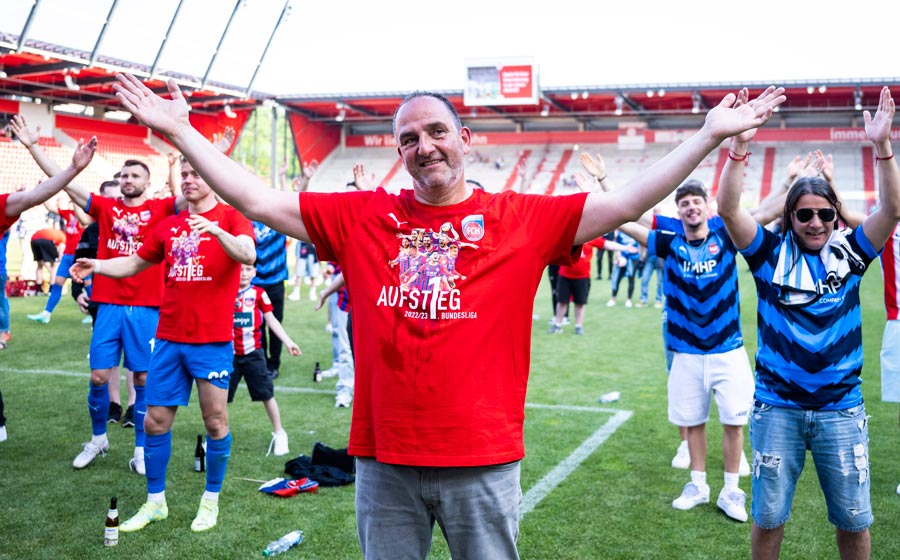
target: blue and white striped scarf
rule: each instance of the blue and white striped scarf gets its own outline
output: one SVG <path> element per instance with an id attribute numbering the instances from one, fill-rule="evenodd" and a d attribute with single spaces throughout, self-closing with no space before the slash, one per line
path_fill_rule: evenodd
<path id="1" fill-rule="evenodd" d="M 841 282 L 854 271 L 865 270 L 862 259 L 853 251 L 843 232 L 835 229 L 828 241 L 819 252 L 818 258 L 822 261 L 827 274 L 821 283 L 813 278 L 812 271 L 805 258 L 816 258 L 802 252 L 791 230 L 786 234 L 779 249 L 778 261 L 773 274 L 773 284 L 781 288 L 780 303 L 787 306 L 808 304 L 816 300 L 822 293 L 824 285 L 836 281 Z"/>

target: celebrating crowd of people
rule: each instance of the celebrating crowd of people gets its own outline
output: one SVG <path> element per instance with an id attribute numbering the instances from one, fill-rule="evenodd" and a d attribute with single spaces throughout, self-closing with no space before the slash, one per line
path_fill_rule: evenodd
<path id="1" fill-rule="evenodd" d="M 354 169 L 356 191 L 329 194 L 307 191 L 309 175 L 298 190 L 270 189 L 190 125 L 187 102 L 173 80 L 164 99 L 131 75 L 118 75 L 115 96 L 137 121 L 165 136 L 178 150 L 179 185 L 165 198 L 148 198 L 149 170 L 139 160 L 126 161 L 120 176 L 121 198 L 103 198 L 71 182 L 90 161 L 95 141 L 81 145 L 65 170 L 44 155 L 19 116 L 13 130 L 51 179 L 31 191 L 0 196 L 0 226 L 7 230 L 21 212 L 65 189 L 72 203 L 100 225 L 96 258 L 76 258 L 67 271 L 76 282 L 91 282 L 90 301 L 98 305 L 91 343 L 91 379 L 87 400 L 92 436 L 72 464 L 80 470 L 108 451 L 109 379 L 121 362 L 134 375 L 135 450 L 130 466 L 147 479 L 147 502 L 121 526 L 130 533 L 167 518 L 166 477 L 174 418 L 196 384 L 207 435 L 207 484 L 191 529 L 202 532 L 217 525 L 219 497 L 232 448 L 227 408 L 241 376 L 272 421 L 275 455 L 289 452 L 273 391 L 283 344 L 294 356 L 301 352 L 281 324 L 287 275 L 285 235 L 302 243 L 296 255 L 306 274 L 314 275 L 311 257 L 331 263 L 335 279 L 316 296 L 317 281 L 310 281 L 310 299 L 334 298 L 331 312 L 339 408 L 353 405 L 348 452 L 356 461 L 356 517 L 360 549 L 365 558 L 425 558 L 437 522 L 454 558 L 517 558 L 525 397 L 529 370 L 534 297 L 547 266 L 559 266 L 550 334 L 560 334 L 570 301 L 574 304 L 575 333 L 583 336 L 593 248 L 620 251 L 609 305 L 615 305 L 620 279 L 627 279 L 630 308 L 640 245 L 661 271 L 665 345 L 670 354 L 667 419 L 682 431 L 689 457 L 690 479 L 672 505 L 686 511 L 711 500 L 705 465 L 710 402 L 714 397 L 723 427 L 724 480 L 716 505 L 738 523 L 749 520 L 739 476 L 750 476 L 753 558 L 776 558 L 807 448 L 811 450 L 842 558 L 868 558 L 871 526 L 867 418 L 860 388 L 862 365 L 859 280 L 884 247 L 884 264 L 899 262 L 900 175 L 890 142 L 895 102 L 884 87 L 875 113 L 865 112 L 865 133 L 875 152 L 880 204 L 866 217 L 846 212 L 825 171 L 832 162 L 820 154 L 753 214 L 739 204 L 744 170 L 756 132 L 785 100 L 784 88 L 768 87 L 752 99 L 746 89 L 727 95 L 709 111 L 701 129 L 619 189 L 602 159 L 581 158 L 593 181 L 576 180 L 584 192 L 560 196 L 488 192 L 467 182 L 464 166 L 473 141 L 452 103 L 440 94 L 417 91 L 403 98 L 393 117 L 393 135 L 413 187 L 394 194 L 370 186 L 363 169 Z M 758 294 L 758 349 L 754 371 L 743 344 L 738 294 L 738 254 L 750 267 Z M 713 206 L 705 187 L 689 177 L 707 155 L 727 141 L 731 146 Z M 899 330 L 885 331 L 883 367 L 886 400 L 900 400 Z M 652 211 L 674 192 L 678 218 L 665 218 Z M 897 322 L 896 276 L 892 299 L 885 288 L 890 320 Z M 750 425 L 751 461 L 744 452 L 744 426 Z"/>

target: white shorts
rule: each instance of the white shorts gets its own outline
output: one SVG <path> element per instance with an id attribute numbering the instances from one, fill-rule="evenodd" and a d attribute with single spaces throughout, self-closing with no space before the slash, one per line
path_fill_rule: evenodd
<path id="1" fill-rule="evenodd" d="M 315 278 L 319 276 L 319 266 L 318 261 L 315 256 L 310 255 L 306 257 L 298 257 L 296 261 L 295 274 L 295 278 Z"/>
<path id="2" fill-rule="evenodd" d="M 670 422 L 678 426 L 694 426 L 705 424 L 709 417 L 711 391 L 714 395 L 721 423 L 725 425 L 747 425 L 749 418 L 749 412 L 752 405 L 755 383 L 745 348 L 741 347 L 728 352 L 711 354 L 692 354 L 675 352 L 668 381 L 668 417 Z"/>
<path id="3" fill-rule="evenodd" d="M 881 351 L 881 370 L 882 400 L 886 402 L 900 402 L 900 320 L 891 320 L 886 322 Z"/>

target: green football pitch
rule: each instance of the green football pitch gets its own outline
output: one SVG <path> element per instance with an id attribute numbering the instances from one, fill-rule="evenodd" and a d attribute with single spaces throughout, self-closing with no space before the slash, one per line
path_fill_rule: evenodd
<path id="1" fill-rule="evenodd" d="M 286 301 L 285 327 L 304 351 L 300 358 L 285 355 L 275 391 L 292 449 L 288 457 L 265 456 L 272 429 L 260 404 L 251 402 L 243 387 L 229 410 L 234 445 L 222 494 L 218 527 L 198 535 L 188 529 L 203 490 L 203 476 L 192 471 L 195 437 L 204 430 L 195 393 L 191 406 L 177 412 L 167 490 L 169 518 L 137 533 L 122 534 L 117 548 L 103 547 L 104 520 L 110 497 L 116 495 L 122 520 L 134 513 L 147 496 L 144 481 L 126 467 L 133 447 L 133 430 L 109 426 L 110 453 L 78 472 L 70 464 L 90 435 L 86 405 L 90 328 L 66 295 L 47 326 L 29 322 L 25 315 L 38 312 L 46 302 L 41 296 L 11 299 L 12 339 L 8 350 L 0 352 L 0 386 L 6 406 L 9 440 L 0 445 L 0 559 L 57 558 L 258 558 L 267 543 L 292 530 L 302 529 L 306 540 L 286 557 L 330 559 L 358 558 L 353 487 L 328 488 L 284 500 L 259 493 L 256 481 L 282 476 L 285 459 L 310 452 L 316 440 L 337 448 L 347 445 L 351 410 L 334 408 L 334 379 L 313 383 L 314 362 L 331 365 L 331 348 L 324 311 L 314 312 L 305 287 L 302 301 Z M 535 299 L 531 374 L 526 409 L 525 435 L 527 455 L 522 464 L 523 511 L 519 540 L 521 558 L 545 559 L 640 558 L 749 558 L 751 525 L 732 522 L 713 503 L 722 485 L 721 429 L 716 421 L 709 424 L 708 478 L 713 494 L 712 503 L 685 512 L 670 507 L 689 474 L 669 466 L 678 443 L 677 431 L 666 419 L 666 378 L 660 331 L 660 310 L 643 308 L 605 307 L 610 288 L 608 280 L 594 280 L 583 336 L 575 336 L 571 326 L 561 335 L 547 335 L 550 301 L 546 278 Z M 900 558 L 900 498 L 895 491 L 900 479 L 898 405 L 881 403 L 878 355 L 884 321 L 880 273 L 875 264 L 863 283 L 865 369 L 863 387 L 870 419 L 872 499 L 875 517 L 872 533 L 873 558 Z M 792 517 L 786 526 L 782 558 L 837 558 L 833 532 L 810 458 L 797 490 Z M 755 288 L 741 260 L 743 333 L 751 360 L 756 347 Z M 436 527 L 432 558 L 450 557 Z M 619 390 L 622 399 L 606 405 L 598 402 L 599 395 Z M 739 484 L 749 494 L 749 478 Z"/>

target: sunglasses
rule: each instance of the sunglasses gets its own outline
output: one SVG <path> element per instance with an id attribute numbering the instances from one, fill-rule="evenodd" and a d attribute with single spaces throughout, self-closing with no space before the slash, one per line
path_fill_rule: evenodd
<path id="1" fill-rule="evenodd" d="M 806 223 L 812 220 L 813 216 L 817 215 L 823 223 L 828 223 L 834 221 L 836 217 L 836 211 L 832 208 L 821 208 L 817 209 L 807 208 L 802 208 L 794 211 L 797 219 L 802 223 Z"/>

